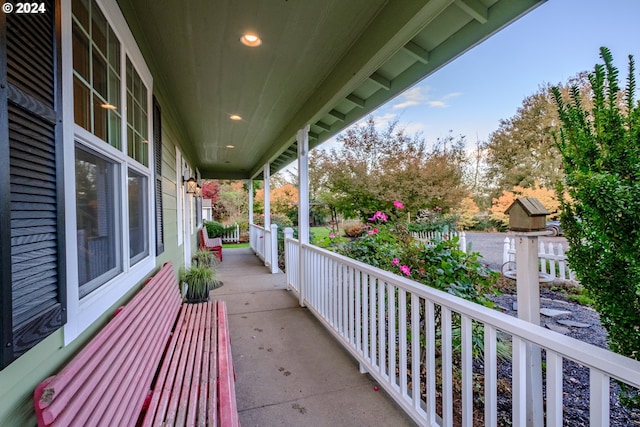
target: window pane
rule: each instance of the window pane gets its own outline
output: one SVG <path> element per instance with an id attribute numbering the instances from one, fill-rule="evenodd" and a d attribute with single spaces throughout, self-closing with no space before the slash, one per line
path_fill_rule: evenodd
<path id="1" fill-rule="evenodd" d="M 129 157 L 134 158 L 135 148 L 134 135 L 133 130 L 131 126 L 127 126 L 127 152 L 129 156 Z"/>
<path id="2" fill-rule="evenodd" d="M 101 55 L 94 51 L 93 58 L 93 82 L 92 82 L 94 90 L 98 92 L 103 98 L 107 99 L 108 95 L 107 90 L 108 86 L 107 79 L 107 65 L 105 59 Z"/>
<path id="3" fill-rule="evenodd" d="M 75 151 L 76 157 L 75 165 L 76 171 L 76 202 L 78 253 L 78 273 L 80 292 L 80 297 L 84 297 L 121 271 L 118 253 L 118 217 L 116 209 L 117 189 L 117 166 L 112 162 L 84 149 L 77 146 Z"/>
<path id="4" fill-rule="evenodd" d="M 74 75 L 74 117 L 75 123 L 81 126 L 87 130 L 91 131 L 90 91 L 88 87 L 80 81 L 78 77 Z"/>
<path id="5" fill-rule="evenodd" d="M 109 111 L 109 144 L 118 149 L 122 149 L 121 142 L 121 120 L 119 115 L 114 111 Z"/>
<path id="6" fill-rule="evenodd" d="M 109 33 L 109 52 L 108 61 L 111 66 L 120 74 L 120 44 L 117 38 L 112 30 L 110 28 Z"/>
<path id="7" fill-rule="evenodd" d="M 79 28 L 75 22 L 73 24 L 73 68 L 86 82 L 90 82 L 89 64 L 90 60 L 89 47 L 89 41 L 85 33 Z"/>
<path id="8" fill-rule="evenodd" d="M 149 254 L 148 245 L 147 199 L 147 178 L 130 169 L 128 179 L 129 211 L 129 242 L 131 263 L 132 265 Z"/>
<path id="9" fill-rule="evenodd" d="M 107 114 L 108 110 L 103 107 L 105 105 L 103 100 L 94 95 L 93 111 L 94 117 L 94 129 L 93 134 L 105 141 L 108 141 L 108 133 Z"/>
<path id="10" fill-rule="evenodd" d="M 72 13 L 80 23 L 87 33 L 89 32 L 89 17 L 88 4 L 88 0 L 73 0 L 72 5 Z"/>
<path id="11" fill-rule="evenodd" d="M 118 109 L 120 109 L 120 80 L 118 75 L 110 69 L 109 72 L 109 88 L 107 101 L 112 105 Z"/>
<path id="12" fill-rule="evenodd" d="M 92 39 L 98 49 L 105 55 L 107 54 L 107 46 L 108 28 L 108 24 L 106 19 L 95 2 L 95 0 L 92 4 L 92 8 L 91 12 L 92 18 Z"/>

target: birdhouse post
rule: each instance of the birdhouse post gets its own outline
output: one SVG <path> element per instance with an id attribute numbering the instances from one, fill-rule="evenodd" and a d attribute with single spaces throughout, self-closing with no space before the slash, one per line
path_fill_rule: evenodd
<path id="1" fill-rule="evenodd" d="M 516 275 L 518 314 L 519 318 L 540 326 L 539 260 L 538 255 L 538 236 L 550 234 L 546 230 L 546 217 L 549 213 L 543 205 L 535 198 L 519 198 L 504 212 L 509 215 L 509 229 L 515 233 L 516 247 Z M 541 351 L 539 347 L 532 344 L 524 344 L 523 349 L 524 353 L 517 356 L 526 360 L 526 372 L 527 406 L 526 410 L 527 426 L 539 426 L 543 424 Z M 514 347 L 514 357 L 521 352 L 520 348 Z"/>

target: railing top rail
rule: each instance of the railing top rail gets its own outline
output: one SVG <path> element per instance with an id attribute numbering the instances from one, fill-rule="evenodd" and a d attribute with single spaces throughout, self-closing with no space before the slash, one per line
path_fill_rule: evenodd
<path id="1" fill-rule="evenodd" d="M 254 224 L 250 224 L 250 227 L 255 228 L 262 230 L 266 230 L 265 228 L 259 225 Z"/>
<path id="2" fill-rule="evenodd" d="M 456 312 L 542 347 L 550 350 L 562 356 L 599 371 L 640 389 L 640 362 L 578 340 L 541 327 L 497 311 L 446 293 L 411 280 L 310 244 L 303 244 L 302 249 L 320 254 L 336 261 L 352 267 L 392 285 L 438 304 L 449 308 Z M 297 239 L 287 239 L 293 241 Z"/>

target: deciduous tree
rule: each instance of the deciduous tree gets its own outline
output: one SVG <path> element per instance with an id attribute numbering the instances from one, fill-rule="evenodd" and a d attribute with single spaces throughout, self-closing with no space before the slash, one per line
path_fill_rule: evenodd
<path id="1" fill-rule="evenodd" d="M 313 158 L 312 170 L 323 184 L 324 192 L 320 192 L 338 211 L 348 217 L 358 217 L 365 219 L 377 210 L 390 209 L 394 200 L 402 200 L 407 211 L 416 212 L 421 209 L 439 206 L 447 211 L 458 206 L 466 191 L 462 180 L 464 164 L 466 160 L 463 137 L 456 140 L 451 136 L 439 141 L 429 149 L 425 141 L 419 135 L 409 136 L 394 121 L 383 131 L 377 130 L 374 119 L 370 118 L 365 123 L 351 128 L 337 137 L 340 147 L 329 150 L 319 150 Z"/>

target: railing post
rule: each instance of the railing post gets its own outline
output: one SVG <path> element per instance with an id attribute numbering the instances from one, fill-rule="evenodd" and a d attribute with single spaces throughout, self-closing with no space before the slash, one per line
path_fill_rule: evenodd
<path id="1" fill-rule="evenodd" d="M 466 233 L 463 231 L 462 231 L 458 234 L 459 238 L 459 244 L 461 251 L 465 252 L 466 254 L 467 250 Z"/>
<path id="2" fill-rule="evenodd" d="M 504 241 L 503 250 L 503 264 L 509 262 L 509 257 L 510 241 L 509 237 L 505 237 Z"/>
<path id="3" fill-rule="evenodd" d="M 540 325 L 539 261 L 539 253 L 538 236 L 541 232 L 533 232 L 529 233 L 523 233 L 515 237 L 516 244 L 517 286 L 518 317 L 536 325 Z M 526 343 L 526 368 L 527 400 L 526 409 L 527 426 L 531 427 L 543 425 L 542 372 L 541 350 L 536 344 Z"/>
<path id="4" fill-rule="evenodd" d="M 291 271 L 293 267 L 291 264 L 291 255 L 288 243 L 287 241 L 290 239 L 293 239 L 293 229 L 290 227 L 286 227 L 284 230 L 284 249 L 285 265 L 287 288 L 289 291 L 291 288 L 291 282 L 290 278 L 291 276 Z"/>
<path id="5" fill-rule="evenodd" d="M 271 273 L 274 274 L 278 273 L 279 269 L 278 262 L 278 243 L 277 224 L 271 224 L 271 261 L 270 259 L 271 265 Z"/>

